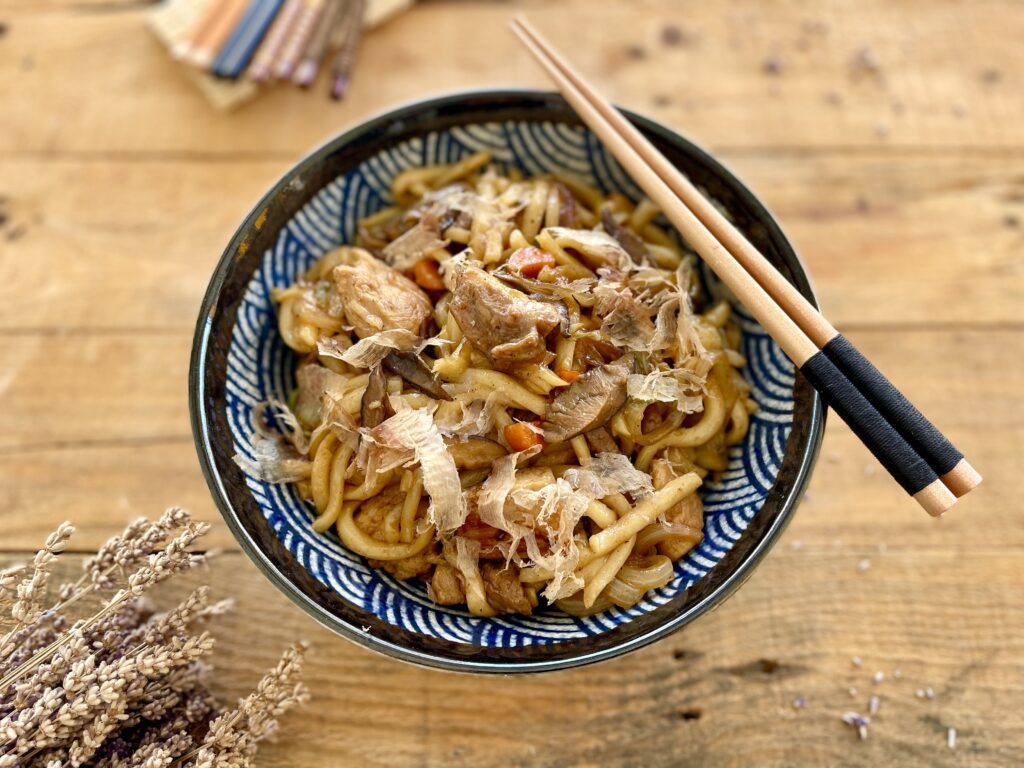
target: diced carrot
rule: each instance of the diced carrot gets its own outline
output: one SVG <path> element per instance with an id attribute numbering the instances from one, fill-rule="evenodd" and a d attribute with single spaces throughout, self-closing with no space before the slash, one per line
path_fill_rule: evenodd
<path id="1" fill-rule="evenodd" d="M 543 445 L 543 437 L 528 424 L 520 422 L 514 422 L 505 427 L 504 432 L 505 440 L 514 451 L 518 452 L 526 450 L 536 445 Z"/>
<path id="2" fill-rule="evenodd" d="M 535 277 L 545 267 L 554 267 L 557 263 L 552 255 L 534 246 L 528 246 L 515 251 L 509 258 L 507 264 L 509 269 L 526 277 Z"/>
<path id="3" fill-rule="evenodd" d="M 557 369 L 556 374 L 557 376 L 565 381 L 571 383 L 581 375 L 580 372 L 569 369 Z"/>
<path id="4" fill-rule="evenodd" d="M 423 258 L 416 262 L 413 270 L 415 282 L 421 287 L 428 290 L 437 291 L 445 289 L 445 284 L 439 268 L 438 262 L 431 258 Z"/>

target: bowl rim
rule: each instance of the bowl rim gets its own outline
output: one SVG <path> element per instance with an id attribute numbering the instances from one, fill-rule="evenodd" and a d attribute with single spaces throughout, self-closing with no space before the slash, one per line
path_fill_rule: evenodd
<path id="1" fill-rule="evenodd" d="M 216 506 L 236 541 L 255 566 L 289 599 L 325 628 L 363 647 L 418 666 L 457 672 L 503 674 L 533 673 L 574 668 L 616 658 L 664 638 L 722 604 L 748 579 L 789 523 L 803 495 L 815 466 L 823 438 L 826 410 L 818 392 L 812 389 L 807 443 L 797 459 L 798 463 L 791 489 L 781 501 L 778 514 L 744 558 L 714 591 L 647 632 L 603 649 L 564 658 L 496 662 L 449 656 L 445 657 L 401 645 L 354 628 L 302 592 L 273 560 L 266 555 L 242 524 L 217 469 L 208 432 L 209 426 L 204 404 L 207 351 L 214 313 L 227 273 L 246 236 L 268 205 L 299 173 L 321 161 L 328 153 L 358 137 L 395 121 L 416 117 L 421 112 L 455 105 L 464 99 L 485 97 L 502 102 L 526 97 L 564 103 L 557 92 L 534 88 L 502 87 L 455 90 L 403 102 L 352 124 L 325 140 L 294 163 L 270 186 L 238 226 L 217 262 L 202 300 L 193 337 L 188 381 L 190 421 L 200 466 Z M 704 148 L 668 126 L 636 112 L 619 107 L 623 114 L 643 131 L 655 134 L 669 142 L 681 144 L 735 187 L 734 192 L 744 203 L 765 212 L 761 225 L 782 243 L 806 282 L 811 303 L 818 305 L 806 266 L 772 212 L 740 177 Z"/>

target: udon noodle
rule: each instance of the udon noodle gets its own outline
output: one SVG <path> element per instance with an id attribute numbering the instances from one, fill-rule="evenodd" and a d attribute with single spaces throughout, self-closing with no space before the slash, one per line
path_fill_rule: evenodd
<path id="1" fill-rule="evenodd" d="M 635 205 L 620 194 L 605 195 L 578 180 L 552 176 L 525 178 L 515 169 L 500 173 L 485 152 L 453 164 L 419 167 L 399 173 L 390 186 L 395 204 L 360 221 L 356 242 L 325 254 L 292 286 L 274 290 L 281 336 L 299 359 L 291 402 L 268 402 L 257 412 L 256 462 L 238 459 L 266 481 L 294 482 L 315 511 L 312 527 L 320 533 L 335 530 L 343 545 L 399 579 L 421 578 L 438 604 L 465 604 L 476 616 L 532 612 L 542 598 L 577 616 L 633 603 L 672 580 L 675 563 L 702 540 L 703 509 L 698 490 L 705 476 L 726 469 L 728 448 L 744 439 L 755 406 L 741 373 L 740 332 L 725 301 L 701 308 L 702 292 L 694 270 L 695 258 L 657 223 L 658 210 L 646 199 Z"/>

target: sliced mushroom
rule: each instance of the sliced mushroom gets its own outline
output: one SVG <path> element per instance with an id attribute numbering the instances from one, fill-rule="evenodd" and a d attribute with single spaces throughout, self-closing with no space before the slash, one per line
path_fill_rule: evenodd
<path id="1" fill-rule="evenodd" d="M 494 277 L 509 285 L 529 293 L 531 298 L 541 300 L 572 299 L 582 306 L 593 306 L 594 298 L 591 292 L 597 282 L 592 278 L 583 278 L 570 282 L 548 282 L 528 277 L 512 272 L 503 265 L 490 274 Z"/>
<path id="2" fill-rule="evenodd" d="M 369 375 L 368 383 L 361 399 L 360 426 L 364 428 L 373 428 L 380 424 L 393 413 L 388 396 L 387 387 L 387 378 L 382 368 L 377 365 Z"/>
<path id="3" fill-rule="evenodd" d="M 574 251 L 590 269 L 610 268 L 626 272 L 636 267 L 627 250 L 610 234 L 598 230 L 574 229 L 566 227 L 549 227 L 546 231 L 561 248 Z"/>
<path id="4" fill-rule="evenodd" d="M 451 396 L 443 389 L 441 380 L 434 374 L 431 367 L 424 359 L 420 353 L 410 351 L 404 352 L 394 351 L 384 358 L 383 364 L 386 368 L 431 397 L 442 400 L 452 400 Z"/>
<path id="5" fill-rule="evenodd" d="M 646 246 L 642 238 L 630 229 L 619 224 L 615 219 L 611 207 L 606 205 L 601 208 L 601 222 L 606 232 L 612 236 L 622 247 L 636 263 L 644 263 L 648 255 Z"/>
<path id="6" fill-rule="evenodd" d="M 579 434 L 602 427 L 622 406 L 626 399 L 626 383 L 632 364 L 625 359 L 592 369 L 579 377 L 555 398 L 548 410 L 543 426 L 545 440 L 550 443 L 566 441 Z"/>

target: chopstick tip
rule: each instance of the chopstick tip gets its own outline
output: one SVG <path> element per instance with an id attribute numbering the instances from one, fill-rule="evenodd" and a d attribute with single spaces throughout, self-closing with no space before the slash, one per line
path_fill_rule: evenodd
<path id="1" fill-rule="evenodd" d="M 957 497 L 946 486 L 941 479 L 936 478 L 933 482 L 913 495 L 913 497 L 931 517 L 939 517 L 957 503 Z"/>
<path id="2" fill-rule="evenodd" d="M 979 485 L 983 479 L 981 475 L 965 459 L 961 459 L 953 469 L 941 477 L 942 481 L 957 498 L 964 496 Z"/>

